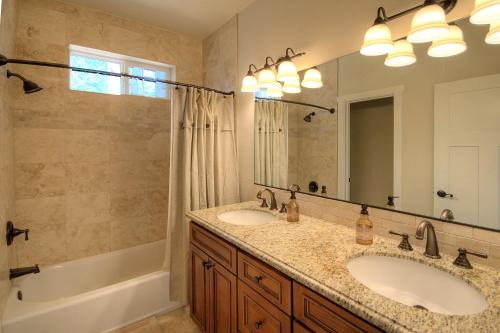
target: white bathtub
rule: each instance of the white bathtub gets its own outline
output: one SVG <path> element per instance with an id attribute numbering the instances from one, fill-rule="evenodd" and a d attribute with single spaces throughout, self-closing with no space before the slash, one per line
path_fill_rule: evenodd
<path id="1" fill-rule="evenodd" d="M 39 274 L 26 276 L 13 280 L 13 285 L 8 298 L 3 318 L 3 333 L 98 333 L 110 331 L 154 314 L 169 311 L 179 307 L 178 303 L 169 301 L 169 272 L 162 270 L 165 242 L 161 241 L 131 248 L 42 268 Z M 22 301 L 18 299 L 18 291 L 22 292 Z"/>

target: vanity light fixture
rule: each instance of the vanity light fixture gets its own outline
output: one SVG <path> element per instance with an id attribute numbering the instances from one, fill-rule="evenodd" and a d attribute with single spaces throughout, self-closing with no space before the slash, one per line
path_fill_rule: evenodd
<path id="1" fill-rule="evenodd" d="M 305 72 L 304 77 L 301 84 L 303 87 L 315 89 L 317 88 L 321 88 L 323 85 L 321 72 L 316 68 L 318 67 L 313 67 L 311 68 L 310 68 Z"/>
<path id="2" fill-rule="evenodd" d="M 300 93 L 301 91 L 301 87 L 299 78 L 298 77 L 294 79 L 287 79 L 284 83 L 282 89 L 283 92 L 293 94 Z"/>
<path id="3" fill-rule="evenodd" d="M 395 41 L 394 48 L 387 56 L 385 60 L 385 65 L 391 67 L 401 67 L 410 65 L 416 62 L 416 56 L 414 52 L 413 45 L 405 39 Z"/>
<path id="4" fill-rule="evenodd" d="M 441 37 L 433 41 L 431 45 L 428 50 L 427 54 L 432 57 L 449 57 L 457 55 L 465 52 L 467 48 L 466 44 L 463 39 L 463 33 L 461 29 L 455 24 L 451 24 L 449 27 L 449 31 L 447 35 Z"/>
<path id="5" fill-rule="evenodd" d="M 298 76 L 296 65 L 292 62 L 292 58 L 295 54 L 292 48 L 287 48 L 285 56 L 279 59 L 278 60 L 278 68 L 277 81 L 281 81 L 284 82 L 288 80 L 292 80 L 299 79 L 299 74 Z"/>
<path id="6" fill-rule="evenodd" d="M 279 82 L 275 81 L 274 82 L 274 83 L 268 87 L 267 88 L 266 92 L 268 96 L 275 98 L 279 98 L 283 96 L 283 91 L 282 86 Z"/>
<path id="7" fill-rule="evenodd" d="M 271 57 L 266 57 L 266 62 L 263 69 L 258 72 L 258 84 L 260 88 L 268 88 L 272 86 L 276 81 L 276 77 L 274 71 L 271 66 L 273 65 L 274 61 Z M 271 60 L 271 64 L 267 61 Z"/>
<path id="8" fill-rule="evenodd" d="M 385 21 L 384 17 L 386 17 L 384 7 L 379 7 L 377 17 L 375 20 L 373 25 L 366 31 L 363 44 L 361 48 L 360 53 L 366 56 L 376 56 L 386 54 L 394 49 L 391 32 Z"/>
<path id="9" fill-rule="evenodd" d="M 500 0 L 475 0 L 475 5 L 474 9 L 471 14 L 470 18 L 470 22 L 474 24 L 491 24 L 500 21 Z"/>
<path id="10" fill-rule="evenodd" d="M 426 1 L 425 6 L 417 11 L 412 20 L 411 29 L 407 38 L 410 43 L 424 43 L 429 42 L 447 35 L 449 31 L 449 27 L 446 21 L 446 14 L 443 8 L 436 4 L 431 4 L 433 1 Z"/>
<path id="11" fill-rule="evenodd" d="M 258 82 L 252 71 L 252 66 L 256 70 L 257 70 L 256 66 L 253 64 L 251 64 L 248 71 L 246 76 L 244 77 L 241 90 L 243 92 L 256 92 L 260 89 L 259 88 Z"/>
<path id="12" fill-rule="evenodd" d="M 495 45 L 500 44 L 500 20 L 490 25 L 490 29 L 485 39 L 485 42 L 489 44 Z"/>

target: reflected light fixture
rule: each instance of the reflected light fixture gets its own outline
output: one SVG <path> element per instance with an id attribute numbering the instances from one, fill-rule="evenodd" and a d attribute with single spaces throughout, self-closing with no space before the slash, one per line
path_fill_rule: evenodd
<path id="1" fill-rule="evenodd" d="M 427 54 L 432 57 L 449 57 L 457 55 L 463 53 L 467 48 L 466 44 L 463 39 L 463 32 L 457 25 L 453 24 L 449 26 L 449 30 L 448 34 L 439 38 L 434 40 L 428 50 Z"/>
<path id="2" fill-rule="evenodd" d="M 391 67 L 401 67 L 410 65 L 416 62 L 416 56 L 413 49 L 413 45 L 405 39 L 399 40 L 394 43 L 394 48 L 387 56 L 385 60 L 385 65 Z"/>
<path id="3" fill-rule="evenodd" d="M 303 87 L 316 89 L 314 88 L 321 88 L 323 85 L 321 72 L 316 68 L 318 67 L 313 67 L 311 68 L 310 68 L 305 72 L 304 77 L 301 84 Z"/>
<path id="4" fill-rule="evenodd" d="M 256 66 L 252 64 L 251 64 L 248 71 L 246 76 L 244 77 L 241 90 L 243 92 L 256 92 L 260 89 L 259 88 L 258 82 L 252 71 L 252 66 L 256 70 L 257 70 Z"/>
<path id="5" fill-rule="evenodd" d="M 491 24 L 495 22 L 500 21 L 500 0 L 475 0 L 475 5 L 470 17 L 470 22 L 474 24 Z"/>
<path id="6" fill-rule="evenodd" d="M 292 79 L 286 80 L 283 85 L 282 90 L 285 93 L 295 94 L 301 92 L 300 81 L 298 77 L 294 79 Z"/>
<path id="7" fill-rule="evenodd" d="M 377 56 L 386 54 L 391 51 L 394 47 L 392 40 L 391 32 L 384 19 L 385 15 L 385 11 L 383 7 L 378 8 L 378 14 L 375 20 L 373 25 L 367 30 L 364 37 L 364 41 L 360 51 L 361 54 L 367 56 Z"/>
<path id="8" fill-rule="evenodd" d="M 276 81 L 276 77 L 274 72 L 271 66 L 274 62 L 274 60 L 270 57 L 266 57 L 266 62 L 263 69 L 259 71 L 258 76 L 258 83 L 260 88 L 268 88 L 272 86 Z M 269 59 L 273 63 L 269 64 Z"/>
<path id="9" fill-rule="evenodd" d="M 275 98 L 279 98 L 283 96 L 283 92 L 282 87 L 280 83 L 276 81 L 274 81 L 274 83 L 268 86 L 266 92 L 268 96 Z"/>
<path id="10" fill-rule="evenodd" d="M 446 14 L 443 8 L 436 4 L 427 4 L 430 1 L 426 1 L 427 5 L 417 11 L 412 20 L 411 29 L 408 35 L 407 40 L 412 43 L 424 43 L 429 42 L 447 35 L 449 31 L 449 27 L 446 21 Z"/>
<path id="11" fill-rule="evenodd" d="M 485 39 L 485 42 L 489 44 L 495 45 L 500 44 L 500 20 L 498 20 L 490 25 L 490 29 Z"/>

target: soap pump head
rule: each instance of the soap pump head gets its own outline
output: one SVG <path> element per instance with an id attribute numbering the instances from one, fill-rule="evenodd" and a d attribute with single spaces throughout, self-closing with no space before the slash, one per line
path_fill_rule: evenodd
<path id="1" fill-rule="evenodd" d="M 368 215 L 368 206 L 366 204 L 362 204 L 361 214 L 364 215 Z"/>
<path id="2" fill-rule="evenodd" d="M 290 199 L 296 199 L 295 193 L 298 191 L 300 191 L 300 186 L 296 184 L 294 184 L 290 186 L 289 189 L 291 193 L 291 195 Z"/>

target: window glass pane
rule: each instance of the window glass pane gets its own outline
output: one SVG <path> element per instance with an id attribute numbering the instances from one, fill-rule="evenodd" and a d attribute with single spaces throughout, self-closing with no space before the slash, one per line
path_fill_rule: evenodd
<path id="1" fill-rule="evenodd" d="M 166 84 L 162 83 L 136 79 L 129 79 L 129 94 L 150 97 L 163 98 L 167 98 L 167 91 Z M 166 72 L 153 70 L 137 67 L 129 67 L 129 73 L 133 75 L 154 79 L 166 79 Z"/>
<path id="2" fill-rule="evenodd" d="M 81 72 L 71 71 L 70 76 L 70 87 L 72 90 L 76 90 L 100 93 L 105 93 L 119 95 L 121 92 L 121 78 L 117 77 Z M 76 67 L 98 70 L 114 72 L 118 73 L 121 72 L 121 64 L 79 55 L 71 55 L 70 60 L 71 66 Z"/>
<path id="3" fill-rule="evenodd" d="M 143 87 L 142 80 L 132 78 L 132 79 L 129 80 L 129 94 L 134 95 L 143 95 Z M 129 74 L 137 76 L 143 77 L 143 70 L 142 68 L 134 67 L 129 67 Z"/>

